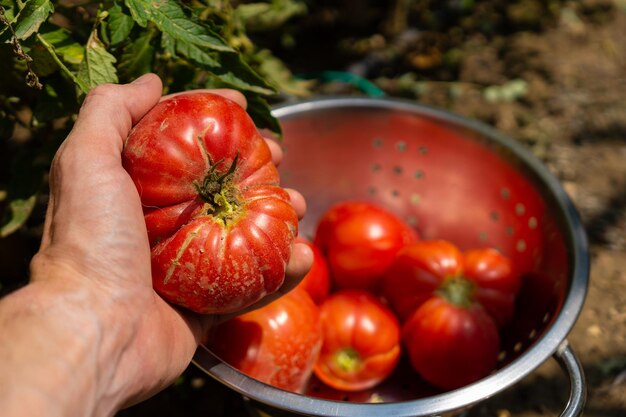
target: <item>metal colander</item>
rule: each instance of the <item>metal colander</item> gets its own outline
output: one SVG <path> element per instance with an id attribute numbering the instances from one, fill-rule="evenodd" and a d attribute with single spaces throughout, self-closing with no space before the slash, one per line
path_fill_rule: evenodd
<path id="1" fill-rule="evenodd" d="M 283 391 L 244 375 L 215 357 L 202 345 L 195 354 L 194 363 L 209 374 L 275 414 L 322 416 L 428 416 L 459 412 L 511 386 L 534 370 L 551 356 L 556 358 L 570 376 L 570 399 L 561 416 L 580 416 L 585 398 L 585 382 L 581 366 L 565 339 L 581 311 L 588 284 L 589 261 L 586 237 L 576 210 L 558 182 L 540 162 L 517 143 L 481 123 L 412 102 L 383 98 L 330 97 L 280 106 L 273 110 L 283 127 L 285 155 L 280 167 L 283 186 L 299 189 L 307 201 L 307 215 L 300 225 L 303 236 L 312 236 L 320 216 L 334 203 L 348 199 L 366 200 L 381 204 L 399 215 L 416 228 L 424 239 L 448 239 L 463 249 L 489 246 L 499 249 L 524 271 L 523 286 L 518 298 L 515 320 L 503 330 L 503 346 L 497 370 L 489 376 L 468 386 L 449 392 L 437 391 L 420 380 L 408 365 L 402 366 L 383 384 L 371 390 L 355 393 L 343 393 L 325 387 L 313 379 L 305 396 Z"/>

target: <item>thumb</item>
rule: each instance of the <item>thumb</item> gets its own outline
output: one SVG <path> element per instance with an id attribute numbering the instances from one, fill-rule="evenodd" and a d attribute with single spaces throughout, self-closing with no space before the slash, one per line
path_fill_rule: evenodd
<path id="1" fill-rule="evenodd" d="M 117 151 L 117 156 L 121 152 L 124 140 L 132 127 L 136 123 L 159 101 L 162 91 L 162 82 L 156 74 L 146 74 L 131 83 L 123 85 L 105 84 L 96 87 L 89 92 L 82 105 L 76 122 L 67 140 L 67 147 L 79 144 L 86 146 L 96 152 L 100 146 L 110 146 Z M 99 152 L 93 155 L 104 155 Z"/>

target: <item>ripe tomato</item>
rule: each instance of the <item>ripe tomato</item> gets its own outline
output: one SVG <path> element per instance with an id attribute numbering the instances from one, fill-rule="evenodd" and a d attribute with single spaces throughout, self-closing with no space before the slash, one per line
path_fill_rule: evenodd
<path id="1" fill-rule="evenodd" d="M 475 303 L 465 306 L 457 305 L 442 296 L 433 296 L 418 308 L 402 326 L 402 340 L 414 369 L 429 383 L 442 389 L 455 389 L 476 381 L 485 376 L 495 369 L 500 349 L 500 339 L 496 324 L 480 305 Z"/>
<path id="2" fill-rule="evenodd" d="M 372 291 L 378 290 L 382 276 L 392 261 L 397 251 L 406 244 L 417 239 L 417 233 L 394 214 L 372 203 L 356 201 L 347 201 L 335 205 L 326 212 L 319 221 L 314 242 L 326 256 L 331 274 L 331 280 L 336 289 L 366 289 Z"/>
<path id="3" fill-rule="evenodd" d="M 330 291 L 330 277 L 327 263 L 319 248 L 309 240 L 298 236 L 295 240 L 300 243 L 305 243 L 310 247 L 313 253 L 313 263 L 309 271 L 302 280 L 298 286 L 306 290 L 316 304 L 321 304 L 326 298 Z"/>
<path id="4" fill-rule="evenodd" d="M 268 147 L 245 110 L 235 103 L 220 96 L 208 93 L 188 93 L 175 96 L 159 103 L 139 121 L 127 138 L 122 155 L 123 164 L 135 183 L 143 204 L 147 229 L 152 249 L 153 286 L 157 292 L 167 300 L 200 313 L 226 313 L 238 311 L 277 290 L 283 283 L 286 265 L 297 232 L 298 220 L 286 191 L 279 186 L 279 177 Z"/>
<path id="5" fill-rule="evenodd" d="M 384 276 L 383 283 L 383 293 L 401 320 L 405 320 L 413 311 L 426 301 L 436 292 L 441 291 L 442 287 L 453 280 L 466 285 L 460 285 L 468 291 L 450 296 L 476 301 L 482 305 L 500 327 L 505 325 L 513 315 L 516 297 L 521 285 L 521 277 L 513 271 L 510 261 L 496 250 L 487 248 L 470 250 L 463 253 L 452 243 L 441 240 L 415 242 L 402 248 Z M 468 300 L 460 300 L 462 304 Z"/>
<path id="6" fill-rule="evenodd" d="M 333 388 L 346 391 L 356 391 L 370 388 L 381 382 L 390 375 L 397 363 L 401 352 L 399 323 L 393 313 L 373 295 L 363 290 L 342 290 L 332 294 L 320 307 L 324 341 L 319 358 L 314 368 L 315 375 L 327 385 Z"/>
<path id="7" fill-rule="evenodd" d="M 308 381 L 322 344 L 322 332 L 319 308 L 304 290 L 297 288 L 260 308 L 236 317 L 218 325 L 214 328 L 207 344 L 212 351 L 225 362 L 256 379 L 286 390 L 302 393 Z"/>

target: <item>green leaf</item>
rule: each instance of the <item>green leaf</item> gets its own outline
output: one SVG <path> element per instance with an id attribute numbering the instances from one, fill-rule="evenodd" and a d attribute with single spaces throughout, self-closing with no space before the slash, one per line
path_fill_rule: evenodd
<path id="1" fill-rule="evenodd" d="M 166 33 L 162 33 L 161 40 L 161 47 L 165 52 L 174 57 L 177 57 L 176 48 L 176 43 L 175 39 L 168 34 Z"/>
<path id="2" fill-rule="evenodd" d="M 219 57 L 217 52 L 211 51 L 207 51 L 202 49 L 196 45 L 188 43 L 182 42 L 176 42 L 176 49 L 177 55 L 179 54 L 184 56 L 193 61 L 204 66 L 211 67 L 215 67 L 220 66 Z"/>
<path id="3" fill-rule="evenodd" d="M 155 48 L 150 44 L 153 37 L 152 33 L 145 33 L 129 44 L 124 47 L 118 67 L 118 71 L 121 77 L 128 80 L 135 78 L 145 73 L 152 71 L 152 63 L 154 56 Z"/>
<path id="4" fill-rule="evenodd" d="M 14 28 L 15 34 L 17 38 L 23 40 L 29 37 L 34 33 L 38 31 L 41 24 L 45 22 L 50 14 L 54 11 L 54 6 L 50 0 L 28 0 L 26 4 L 19 14 Z"/>
<path id="5" fill-rule="evenodd" d="M 267 101 L 260 96 L 253 94 L 246 94 L 246 97 L 248 104 L 247 110 L 258 128 L 262 129 L 266 128 L 277 134 L 279 138 L 282 138 L 282 129 L 279 122 L 271 113 L 271 109 Z"/>
<path id="6" fill-rule="evenodd" d="M 105 83 L 118 83 L 118 78 L 114 64 L 116 61 L 115 57 L 108 52 L 103 44 L 99 39 L 97 35 L 97 30 L 95 27 L 89 38 L 86 46 L 85 57 L 78 70 L 77 77 L 89 90 L 98 85 Z"/>
<path id="7" fill-rule="evenodd" d="M 122 42 L 128 38 L 134 25 L 134 19 L 123 12 L 121 6 L 117 4 L 107 11 L 109 12 L 108 26 L 111 45 L 116 45 Z"/>
<path id="8" fill-rule="evenodd" d="M 8 215 L 6 220 L 1 224 L 0 231 L 0 237 L 5 237 L 17 231 L 28 219 L 31 215 L 37 201 L 37 194 L 34 194 L 25 199 L 13 199 L 8 204 Z"/>
<path id="9" fill-rule="evenodd" d="M 275 90 L 246 63 L 242 59 L 241 55 L 232 53 L 234 54 L 220 54 L 220 61 L 221 65 L 209 68 L 217 78 L 228 86 L 237 89 L 253 92 L 264 95 L 271 95 L 275 94 Z"/>
<path id="10" fill-rule="evenodd" d="M 132 17 L 135 22 L 142 27 L 146 28 L 148 21 L 148 15 L 146 11 L 145 5 L 146 1 L 144 0 L 125 0 L 126 5 L 130 11 Z"/>
<path id="11" fill-rule="evenodd" d="M 33 60 L 32 64 L 32 68 L 35 73 L 39 76 L 43 77 L 48 76 L 57 71 L 58 67 L 55 61 L 48 51 L 46 50 L 44 46 L 39 44 L 35 44 L 31 49 L 29 54 Z"/>
<path id="12" fill-rule="evenodd" d="M 126 0 L 126 3 L 130 10 L 133 17 L 140 25 L 145 26 L 148 20 L 153 22 L 161 31 L 168 34 L 179 42 L 196 45 L 198 47 L 210 50 L 225 51 L 233 52 L 234 50 L 216 33 L 209 27 L 194 20 L 186 15 L 182 7 L 173 0 Z"/>
<path id="13" fill-rule="evenodd" d="M 47 31 L 42 31 L 40 34 L 49 44 L 53 46 L 56 53 L 66 62 L 70 64 L 78 65 L 84 60 L 85 52 L 85 47 L 72 38 L 71 34 L 65 28 L 58 28 Z"/>

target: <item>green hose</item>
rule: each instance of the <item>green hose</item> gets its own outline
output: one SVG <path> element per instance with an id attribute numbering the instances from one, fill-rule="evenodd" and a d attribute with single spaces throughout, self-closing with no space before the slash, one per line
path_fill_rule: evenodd
<path id="1" fill-rule="evenodd" d="M 366 79 L 357 75 L 348 72 L 340 71 L 322 71 L 320 72 L 316 72 L 300 74 L 296 76 L 298 78 L 312 80 L 318 80 L 322 82 L 341 82 L 350 84 L 356 87 L 358 90 L 371 97 L 382 97 L 386 94 L 382 90 L 373 83 Z"/>

